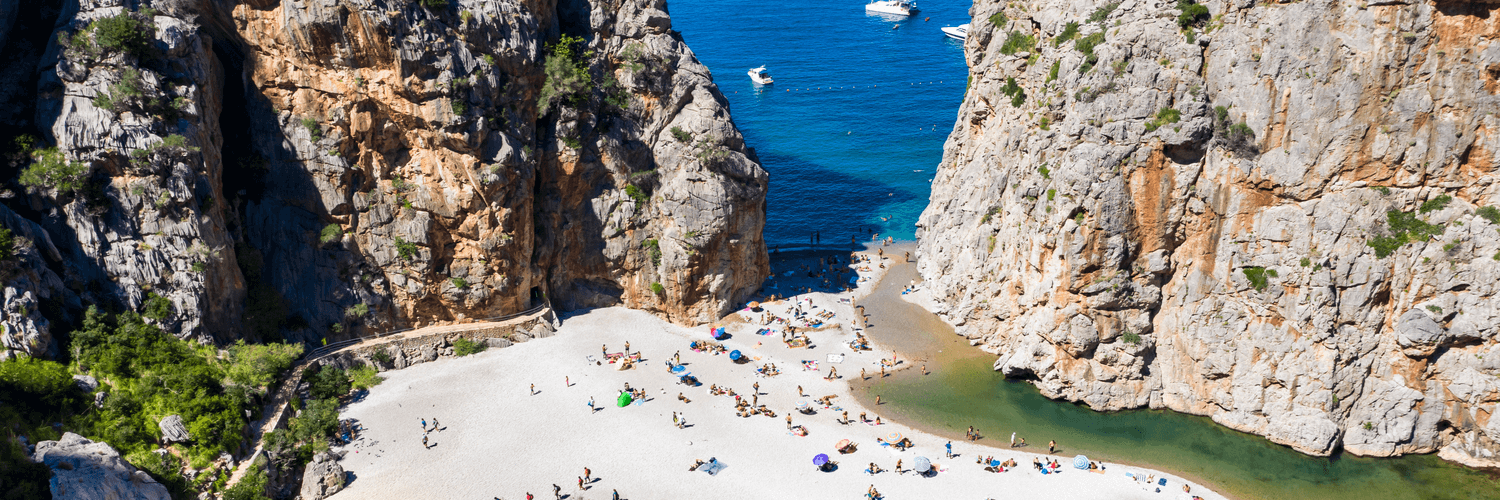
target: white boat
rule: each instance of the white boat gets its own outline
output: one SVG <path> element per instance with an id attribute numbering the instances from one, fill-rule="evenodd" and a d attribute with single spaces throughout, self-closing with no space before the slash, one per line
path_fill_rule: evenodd
<path id="1" fill-rule="evenodd" d="M 940 30 L 948 37 L 960 40 L 966 40 L 968 30 L 970 26 L 969 22 L 955 27 L 944 27 Z"/>
<path id="2" fill-rule="evenodd" d="M 749 77 L 754 83 L 764 85 L 774 84 L 774 81 L 769 73 L 764 66 L 751 69 L 748 72 Z"/>
<path id="3" fill-rule="evenodd" d="M 910 16 L 914 12 L 918 11 L 915 0 L 874 0 L 866 5 L 866 12 L 872 12 L 905 16 Z"/>

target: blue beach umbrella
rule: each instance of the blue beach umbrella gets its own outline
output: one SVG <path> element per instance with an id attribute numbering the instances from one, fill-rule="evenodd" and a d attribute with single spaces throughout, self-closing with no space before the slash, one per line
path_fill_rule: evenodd
<path id="1" fill-rule="evenodd" d="M 821 466 L 829 462 L 829 456 L 826 454 L 819 454 L 814 457 L 813 462 L 816 466 Z"/>
<path id="2" fill-rule="evenodd" d="M 735 361 L 739 360 L 742 356 L 741 352 L 737 350 L 732 350 L 729 354 L 730 359 Z"/>
<path id="3" fill-rule="evenodd" d="M 928 458 L 919 456 L 914 461 L 914 467 L 917 472 L 921 473 L 925 473 L 931 470 L 931 465 Z"/>
<path id="4" fill-rule="evenodd" d="M 1073 460 L 1073 464 L 1075 468 L 1083 470 L 1089 469 L 1090 463 L 1087 457 L 1083 455 L 1077 455 Z"/>

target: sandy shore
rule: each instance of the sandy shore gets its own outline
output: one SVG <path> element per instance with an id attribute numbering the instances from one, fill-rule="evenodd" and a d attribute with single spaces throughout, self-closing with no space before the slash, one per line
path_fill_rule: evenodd
<path id="1" fill-rule="evenodd" d="M 809 332 L 814 348 L 787 348 L 776 333 L 757 336 L 758 324 L 726 321 L 731 337 L 721 343 L 756 359 L 739 365 L 727 357 L 688 350 L 689 341 L 709 339 L 709 327 L 686 328 L 668 324 L 646 313 L 620 308 L 599 309 L 568 317 L 556 336 L 462 358 L 442 360 L 384 374 L 387 381 L 344 410 L 343 417 L 357 419 L 366 430 L 345 451 L 342 464 L 355 478 L 337 499 L 523 499 L 528 492 L 550 500 L 554 483 L 571 499 L 608 499 L 615 490 L 629 499 L 751 498 L 861 498 L 872 483 L 887 498 L 1184 498 L 1181 480 L 1166 474 L 1169 484 L 1156 494 L 1124 476 L 1141 468 L 1110 465 L 1105 475 L 1065 468 L 1062 474 L 1044 475 L 1031 468 L 1032 454 L 954 441 L 955 458 L 945 458 L 942 438 L 893 423 L 878 425 L 857 423 L 861 411 L 873 421 L 878 413 L 856 403 L 847 384 L 864 368 L 874 375 L 887 351 L 852 352 L 843 342 L 853 339 L 853 307 L 844 301 L 868 292 L 874 278 L 852 291 L 798 296 L 835 315 L 824 328 Z M 729 388 L 748 399 L 759 382 L 759 401 L 777 416 L 737 417 L 733 397 L 709 395 L 710 383 Z M 618 372 L 612 364 L 597 365 L 601 344 L 618 353 L 626 342 L 645 359 L 636 368 Z M 982 455 L 1016 459 L 1022 467 L 1000 474 L 985 472 L 974 460 Z M 908 470 L 918 456 L 929 458 L 940 472 L 930 477 L 891 472 L 899 459 Z M 683 387 L 665 364 L 678 351 L 686 369 L 704 385 Z M 797 403 L 835 394 L 837 409 L 819 409 L 814 416 L 795 412 Z M 625 384 L 648 391 L 649 400 L 624 407 L 615 406 L 616 397 Z M 902 453 L 879 445 L 875 439 L 899 431 L 917 445 Z M 728 466 L 716 476 L 687 470 L 697 460 L 713 458 Z M 811 461 L 823 452 L 841 465 L 833 472 L 819 472 Z M 424 449 L 422 421 L 436 418 L 442 428 L 426 434 L 432 447 Z M 856 442 L 859 451 L 841 456 L 833 447 L 841 438 Z M 775 362 L 782 374 L 770 378 L 756 374 L 756 367 Z M 806 437 L 794 436 L 787 430 L 786 415 L 809 431 Z M 783 316 L 795 299 L 767 305 L 766 310 Z M 595 480 L 580 491 L 576 480 L 588 466 Z M 889 471 L 872 476 L 863 472 L 871 461 Z M 1193 484 L 1193 493 L 1212 499 L 1223 498 Z M 686 429 L 673 425 L 672 412 L 686 417 Z M 836 367 L 843 380 L 825 380 L 829 367 Z M 818 371 L 803 371 L 803 360 L 817 360 Z M 829 363 L 829 354 L 843 355 L 842 363 Z M 843 410 L 856 422 L 839 424 Z M 874 265 L 867 278 L 880 272 Z"/>

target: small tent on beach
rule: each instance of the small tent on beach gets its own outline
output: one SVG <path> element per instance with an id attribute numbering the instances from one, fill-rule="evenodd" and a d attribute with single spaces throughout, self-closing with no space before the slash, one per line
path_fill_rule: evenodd
<path id="1" fill-rule="evenodd" d="M 630 394 L 625 392 L 622 392 L 619 397 L 616 404 L 620 407 L 624 407 L 629 405 L 633 400 Z"/>

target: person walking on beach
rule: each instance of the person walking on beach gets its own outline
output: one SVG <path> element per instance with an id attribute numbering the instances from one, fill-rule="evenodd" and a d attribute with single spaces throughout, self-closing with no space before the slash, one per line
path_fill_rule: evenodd
<path id="1" fill-rule="evenodd" d="M 558 484 L 553 484 L 554 490 L 555 499 L 557 500 L 561 500 L 561 493 L 560 495 L 561 488 Z"/>
<path id="2" fill-rule="evenodd" d="M 607 344 L 602 344 L 601 347 L 601 351 L 603 356 L 607 357 L 608 352 L 607 351 Z"/>
<path id="3" fill-rule="evenodd" d="M 617 488 L 616 490 L 612 490 L 612 500 L 620 500 L 620 497 L 618 493 Z"/>
<path id="4" fill-rule="evenodd" d="M 595 404 L 595 399 L 591 396 L 589 401 L 588 402 L 588 406 L 591 410 L 591 414 L 597 411 L 598 409 Z"/>
<path id="5" fill-rule="evenodd" d="M 630 342 L 626 341 L 624 345 L 624 354 L 629 357 L 630 351 Z"/>
<path id="6" fill-rule="evenodd" d="M 1054 453 L 1055 451 L 1055 446 L 1056 444 L 1055 440 L 1049 440 L 1049 454 Z"/>
<path id="7" fill-rule="evenodd" d="M 790 430 L 792 427 L 792 418 L 789 414 L 786 416 L 787 428 Z"/>
<path id="8" fill-rule="evenodd" d="M 1024 437 L 1020 437 L 1022 438 L 1019 438 L 1019 447 L 1026 447 L 1026 443 Z"/>
<path id="9" fill-rule="evenodd" d="M 565 387 L 571 387 L 570 377 L 569 376 L 565 376 Z"/>
<path id="10" fill-rule="evenodd" d="M 945 446 L 946 452 L 945 458 L 953 458 L 952 449 L 952 445 L 951 440 L 946 442 Z"/>
<path id="11" fill-rule="evenodd" d="M 753 385 L 754 393 L 752 394 L 758 394 L 760 393 L 759 388 L 759 384 L 760 383 L 756 382 Z"/>
<path id="12" fill-rule="evenodd" d="M 799 385 L 797 388 L 798 390 L 799 396 L 806 396 L 802 387 L 802 386 Z"/>
<path id="13" fill-rule="evenodd" d="M 432 430 L 436 431 L 439 430 L 440 425 L 437 418 L 434 418 L 432 422 Z"/>
<path id="14" fill-rule="evenodd" d="M 877 406 L 881 404 L 881 397 L 882 396 L 878 395 L 876 397 L 875 403 Z"/>
<path id="15" fill-rule="evenodd" d="M 578 489 L 581 490 L 585 490 L 584 479 L 580 475 L 577 479 Z"/>
<path id="16" fill-rule="evenodd" d="M 591 470 L 585 466 L 584 471 L 584 479 L 589 482 L 592 482 L 591 474 Z"/>
<path id="17" fill-rule="evenodd" d="M 423 418 L 422 420 L 421 418 L 421 424 L 425 434 L 428 430 L 427 422 L 425 418 Z"/>
<path id="18" fill-rule="evenodd" d="M 1013 432 L 1010 439 L 1010 447 L 1015 449 L 1016 445 L 1016 434 L 1017 433 Z"/>
<path id="19" fill-rule="evenodd" d="M 868 380 L 867 374 L 866 373 L 866 369 L 862 367 L 861 370 L 861 379 L 864 380 Z"/>
<path id="20" fill-rule="evenodd" d="M 422 439 L 424 449 L 430 449 L 429 443 L 428 436 L 424 435 Z"/>
<path id="21" fill-rule="evenodd" d="M 530 384 L 530 391 L 533 396 L 536 394 L 535 386 L 534 384 Z"/>

